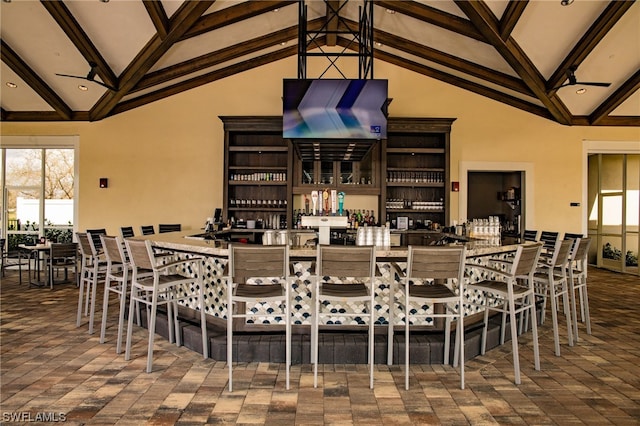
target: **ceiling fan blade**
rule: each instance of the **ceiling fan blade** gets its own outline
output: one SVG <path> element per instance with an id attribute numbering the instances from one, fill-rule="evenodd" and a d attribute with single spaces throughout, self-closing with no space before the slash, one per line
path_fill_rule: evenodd
<path id="1" fill-rule="evenodd" d="M 56 73 L 57 77 L 58 76 L 73 78 L 79 79 L 95 83 L 108 89 L 113 91 L 117 91 L 117 89 L 106 84 L 100 81 L 94 79 L 90 79 L 86 77 L 82 76 L 71 75 L 65 74 Z"/>
<path id="2" fill-rule="evenodd" d="M 55 75 L 60 76 L 74 78 L 86 80 L 86 77 L 82 76 L 71 75 L 65 74 L 56 73 Z"/>
<path id="3" fill-rule="evenodd" d="M 608 87 L 612 84 L 611 83 L 601 82 L 578 82 L 575 84 L 580 85 L 596 86 L 601 87 Z"/>

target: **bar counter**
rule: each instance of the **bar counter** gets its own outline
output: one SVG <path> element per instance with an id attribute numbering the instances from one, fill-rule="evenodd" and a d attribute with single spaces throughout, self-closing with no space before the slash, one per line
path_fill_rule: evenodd
<path id="1" fill-rule="evenodd" d="M 225 269 L 228 258 L 228 242 L 217 240 L 207 240 L 191 237 L 196 233 L 192 230 L 134 237 L 151 240 L 154 247 L 174 251 L 181 259 L 196 255 L 203 256 L 205 310 L 213 322 L 226 323 L 226 274 Z M 313 283 L 313 266 L 316 256 L 315 247 L 292 247 L 290 251 L 292 287 L 292 325 L 311 325 L 310 317 L 312 310 L 311 292 Z M 376 252 L 377 275 L 375 285 L 375 296 L 376 324 L 388 325 L 391 280 L 399 282 L 400 274 L 406 267 L 407 247 L 379 248 Z M 486 256 L 504 255 L 516 251 L 517 245 L 490 246 L 484 241 L 467 242 L 467 263 L 485 264 Z M 275 325 L 282 326 L 285 318 L 275 323 L 268 317 L 262 314 L 272 310 L 279 311 L 280 307 L 264 304 L 246 305 L 246 311 L 255 314 L 240 329 L 250 330 L 269 329 Z M 344 306 L 329 306 L 325 309 L 335 309 L 336 315 L 324 321 L 345 326 L 356 327 L 366 325 L 366 316 L 353 318 L 342 316 L 340 312 L 362 312 L 365 305 L 351 303 Z M 467 280 L 475 281 L 485 278 L 486 275 L 471 267 L 467 267 Z M 394 324 L 398 326 L 404 324 L 404 314 L 395 309 Z M 412 318 L 412 324 L 433 328 L 434 322 L 428 318 L 422 322 L 416 324 Z M 193 275 L 197 268 L 187 267 L 178 272 L 187 275 Z M 194 298 L 185 305 L 192 309 L 197 309 L 197 300 Z M 418 313 L 429 313 L 431 306 L 421 306 Z M 477 308 L 467 307 L 467 315 L 477 313 Z M 479 294 L 466 294 L 470 298 L 478 302 Z M 187 293 L 196 294 L 192 289 L 182 289 Z"/>

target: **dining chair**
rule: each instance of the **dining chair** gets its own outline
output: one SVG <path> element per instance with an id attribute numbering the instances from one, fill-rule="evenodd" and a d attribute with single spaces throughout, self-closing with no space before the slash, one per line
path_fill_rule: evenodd
<path id="1" fill-rule="evenodd" d="M 374 305 L 375 265 L 375 246 L 340 246 L 318 245 L 317 250 L 315 284 L 312 294 L 314 310 L 312 329 L 312 354 L 311 358 L 314 365 L 314 387 L 317 387 L 317 381 L 319 357 L 319 324 L 322 317 L 334 318 L 339 317 L 367 318 L 368 326 L 368 362 L 369 368 L 370 388 L 373 389 L 374 373 Z M 331 305 L 339 305 L 351 302 L 360 302 L 364 304 L 367 314 L 363 312 L 332 312 Z M 329 322 L 324 324 L 329 328 Z M 331 323 L 338 323 L 331 319 Z"/>
<path id="2" fill-rule="evenodd" d="M 433 319 L 438 318 L 445 318 L 444 337 L 444 364 L 449 364 L 451 325 L 453 320 L 457 320 L 454 355 L 454 366 L 460 361 L 460 385 L 463 390 L 465 386 L 464 373 L 464 303 L 463 299 L 465 284 L 464 280 L 465 268 L 466 250 L 464 246 L 456 247 L 427 247 L 409 246 L 408 250 L 406 276 L 401 278 L 401 284 L 400 289 L 404 296 L 401 303 L 405 326 L 405 389 L 409 390 L 410 349 L 410 325 L 419 318 Z M 431 305 L 433 309 L 422 314 L 418 313 L 417 306 Z M 443 305 L 443 310 L 439 311 L 435 309 L 437 304 Z"/>
<path id="3" fill-rule="evenodd" d="M 534 284 L 536 291 L 536 295 L 542 300 L 541 325 L 545 321 L 547 299 L 550 299 L 553 328 L 555 351 L 556 356 L 560 356 L 559 329 L 558 328 L 558 308 L 557 304 L 560 298 L 562 298 L 563 304 L 563 310 L 566 317 L 568 341 L 569 345 L 573 347 L 572 320 L 572 316 L 569 301 L 570 294 L 567 273 L 573 240 L 558 240 L 553 251 L 553 254 L 549 262 L 539 264 L 534 276 Z"/>
<path id="4" fill-rule="evenodd" d="M 68 273 L 69 269 L 73 269 L 73 274 L 74 282 L 76 282 L 78 263 L 78 243 L 51 243 L 49 251 L 44 252 L 45 263 L 47 271 L 47 282 L 49 283 L 50 289 L 53 289 L 54 283 L 54 271 L 64 270 L 65 278 L 66 282 L 68 279 Z"/>
<path id="5" fill-rule="evenodd" d="M 97 295 L 97 288 L 99 280 L 103 280 L 106 273 L 107 262 L 103 254 L 98 253 L 93 239 L 88 233 L 76 233 L 79 248 L 81 255 L 81 268 L 79 284 L 79 292 L 77 318 L 76 327 L 80 327 L 81 323 L 84 300 L 84 316 L 89 315 L 89 334 L 94 334 L 94 329 L 95 303 Z"/>
<path id="6" fill-rule="evenodd" d="M 1 252 L 0 263 L 1 261 L 0 268 L 1 276 L 4 277 L 5 275 L 6 268 L 10 266 L 18 266 L 18 272 L 19 284 L 22 284 L 22 265 L 30 266 L 30 255 L 28 251 L 20 249 L 10 250 L 7 246 L 7 238 L 0 238 L 0 248 Z"/>
<path id="7" fill-rule="evenodd" d="M 516 315 L 527 313 L 531 318 L 536 319 L 535 298 L 533 276 L 536 270 L 542 243 L 518 245 L 517 249 L 512 261 L 502 264 L 499 260 L 491 259 L 492 265 L 467 264 L 468 268 L 475 268 L 487 274 L 487 279 L 479 282 L 467 284 L 467 294 L 472 295 L 476 292 L 481 294 L 481 302 L 476 302 L 473 296 L 468 297 L 467 303 L 484 309 L 484 325 L 481 342 L 481 352 L 484 356 L 486 349 L 487 334 L 490 311 L 497 311 L 502 313 L 502 330 L 506 329 L 506 316 L 509 316 L 511 334 L 515 384 L 521 384 L 521 378 L 518 339 L 518 332 L 516 322 Z M 533 341 L 534 363 L 534 368 L 540 371 L 540 364 L 537 321 L 533 320 L 531 324 Z M 500 343 L 504 345 L 504 331 Z"/>
<path id="8" fill-rule="evenodd" d="M 286 349 L 285 347 L 286 389 L 290 389 L 291 339 L 290 283 L 289 272 L 289 249 L 287 245 L 277 246 L 261 246 L 241 244 L 230 244 L 229 249 L 227 288 L 227 361 L 229 373 L 229 392 L 233 391 L 233 335 L 235 318 L 241 318 L 245 320 L 255 321 L 256 314 L 245 310 L 246 303 L 259 303 L 278 302 L 281 309 L 259 315 L 281 320 L 284 315 Z"/>
<path id="9" fill-rule="evenodd" d="M 132 276 L 130 302 L 125 353 L 125 360 L 130 360 L 131 354 L 134 312 L 137 304 L 143 304 L 149 308 L 148 325 L 147 374 L 152 371 L 155 330 L 158 306 L 166 305 L 169 330 L 169 341 L 175 341 L 177 346 L 181 346 L 181 339 L 178 318 L 178 302 L 192 300 L 195 296 L 200 314 L 201 333 L 204 359 L 208 358 L 208 343 L 206 317 L 204 304 L 203 271 L 202 265 L 204 260 L 201 256 L 191 256 L 165 264 L 158 264 L 153 253 L 152 245 L 150 240 L 125 239 L 125 244 L 132 266 Z M 180 265 L 185 266 L 193 271 L 191 277 L 175 273 L 165 273 L 165 271 Z M 151 270 L 151 276 L 140 272 L 144 270 Z"/>
<path id="10" fill-rule="evenodd" d="M 577 247 L 573 252 L 568 265 L 569 285 L 571 296 L 574 332 L 574 338 L 577 343 L 578 339 L 578 323 L 576 299 L 576 290 L 578 293 L 578 298 L 580 302 L 581 321 L 586 324 L 586 330 L 587 334 L 591 335 L 591 327 L 589 305 L 587 286 L 587 269 L 589 249 L 592 241 L 593 240 L 589 237 L 579 239 Z"/>

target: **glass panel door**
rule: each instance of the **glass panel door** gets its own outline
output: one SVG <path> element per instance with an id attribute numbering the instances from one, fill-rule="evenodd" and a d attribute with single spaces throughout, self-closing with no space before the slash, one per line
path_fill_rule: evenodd
<path id="1" fill-rule="evenodd" d="M 640 234 L 639 230 L 640 216 L 639 198 L 640 190 L 640 155 L 630 154 L 597 154 L 589 157 L 589 234 L 597 244 L 592 244 L 593 251 L 590 255 L 590 261 L 595 260 L 598 266 L 626 273 L 639 274 L 638 263 L 638 248 L 640 244 Z"/>
<path id="2" fill-rule="evenodd" d="M 43 236 L 51 241 L 68 242 L 72 240 L 74 215 L 74 148 L 10 148 L 3 150 L 2 162 L 4 171 L 2 205 L 2 234 L 7 236 L 8 248 L 13 250 L 20 244 L 31 242 Z"/>

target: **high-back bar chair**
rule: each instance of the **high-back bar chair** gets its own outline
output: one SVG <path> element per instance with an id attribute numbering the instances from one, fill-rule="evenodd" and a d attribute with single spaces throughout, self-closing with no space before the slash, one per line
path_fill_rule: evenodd
<path id="1" fill-rule="evenodd" d="M 543 323 L 546 315 L 546 307 L 547 299 L 550 299 L 553 327 L 555 351 L 556 356 L 560 356 L 559 330 L 558 327 L 558 301 L 561 297 L 563 301 L 563 310 L 566 317 L 567 324 L 568 344 L 573 347 L 572 316 L 569 301 L 569 287 L 567 273 L 573 240 L 558 240 L 555 247 L 553 254 L 549 262 L 540 264 L 534 276 L 534 281 L 536 289 L 536 293 L 542 300 L 542 304 L 541 323 Z"/>
<path id="2" fill-rule="evenodd" d="M 159 233 L 164 233 L 181 231 L 181 224 L 159 224 Z"/>
<path id="3" fill-rule="evenodd" d="M 133 313 L 138 303 L 149 307 L 148 328 L 147 373 L 152 372 L 155 329 L 158 305 L 166 305 L 169 324 L 169 341 L 174 340 L 174 331 L 176 345 L 180 347 L 181 341 L 178 319 L 178 302 L 191 300 L 195 296 L 185 287 L 190 286 L 197 292 L 196 296 L 200 313 L 200 318 L 203 352 L 204 359 L 208 358 L 208 344 L 206 320 L 204 302 L 204 293 L 202 271 L 203 257 L 196 256 L 174 261 L 167 264 L 157 264 L 150 240 L 144 240 L 126 239 L 125 245 L 131 261 L 133 273 L 132 277 L 130 303 L 125 354 L 125 360 L 130 360 L 133 328 Z M 195 276 L 189 277 L 178 274 L 164 272 L 176 266 L 186 264 L 195 264 Z M 152 277 L 140 273 L 144 270 L 152 270 Z"/>
<path id="4" fill-rule="evenodd" d="M 319 323 L 320 317 L 337 315 L 331 312 L 323 312 L 321 308 L 330 303 L 362 302 L 366 305 L 368 321 L 368 358 L 370 381 L 370 388 L 373 389 L 374 373 L 374 300 L 375 270 L 375 246 L 340 246 L 318 245 L 316 265 L 315 286 L 312 295 L 314 306 L 314 312 L 312 330 L 312 354 L 311 358 L 314 365 L 314 387 L 317 387 L 319 330 Z M 364 313 L 344 313 L 340 312 L 339 317 L 365 317 Z M 342 279 L 353 278 L 346 283 L 333 282 L 334 278 Z"/>
<path id="5" fill-rule="evenodd" d="M 590 237 L 579 239 L 577 247 L 573 252 L 568 265 L 569 283 L 570 290 L 573 316 L 574 336 L 575 341 L 578 342 L 578 323 L 576 299 L 576 290 L 578 293 L 578 297 L 580 301 L 581 318 L 582 322 L 586 323 L 586 330 L 587 334 L 591 335 L 591 329 L 587 283 L 587 268 L 589 249 L 592 241 Z"/>
<path id="6" fill-rule="evenodd" d="M 84 316 L 89 315 L 89 333 L 93 335 L 94 329 L 95 303 L 97 295 L 97 286 L 100 279 L 103 278 L 106 271 L 107 262 L 103 255 L 98 254 L 92 238 L 88 233 L 76 233 L 81 255 L 81 269 L 79 287 L 79 295 L 76 327 L 80 327 L 81 323 L 83 309 L 83 297 L 86 291 L 86 297 L 84 297 Z"/>
<path id="7" fill-rule="evenodd" d="M 454 354 L 454 366 L 460 360 L 460 384 L 462 390 L 465 386 L 464 375 L 464 307 L 463 297 L 465 285 L 464 280 L 466 249 L 462 247 L 422 247 L 408 246 L 408 252 L 406 276 L 402 280 L 401 290 L 405 294 L 401 304 L 404 312 L 405 332 L 405 389 L 409 391 L 409 374 L 410 364 L 409 355 L 410 329 L 411 319 L 420 317 L 429 318 L 445 318 L 444 364 L 449 364 L 451 325 L 452 320 L 457 320 L 457 327 Z M 412 312 L 411 303 L 421 306 L 425 304 L 434 306 L 433 312 L 422 315 Z M 444 309 L 441 313 L 435 310 L 435 304 L 442 304 Z"/>
<path id="8" fill-rule="evenodd" d="M 515 380 L 515 384 L 521 384 L 521 379 L 518 340 L 518 332 L 516 322 L 516 315 L 527 313 L 532 319 L 532 329 L 534 360 L 534 368 L 540 371 L 540 364 L 537 327 L 533 276 L 536 270 L 542 244 L 536 244 L 519 245 L 512 261 L 508 260 L 501 268 L 472 264 L 468 264 L 472 268 L 476 268 L 489 274 L 488 279 L 475 283 L 467 283 L 467 292 L 477 291 L 482 294 L 484 302 L 480 303 L 474 302 L 472 298 L 468 299 L 469 304 L 484 307 L 484 326 L 482 335 L 481 354 L 485 354 L 489 315 L 492 310 L 502 312 L 503 318 L 502 324 L 504 329 L 506 315 L 509 315 Z M 497 260 L 492 260 L 498 266 L 502 263 Z M 502 337 L 501 344 L 505 343 Z"/>
<path id="9" fill-rule="evenodd" d="M 240 311 L 240 303 L 252 303 L 279 302 L 282 311 L 275 310 L 269 317 L 281 317 L 284 313 L 285 321 L 285 329 L 286 353 L 285 357 L 286 369 L 286 389 L 290 388 L 291 338 L 290 284 L 289 273 L 289 251 L 288 246 L 261 246 L 241 244 L 230 244 L 229 249 L 229 257 L 227 283 L 227 362 L 229 373 L 229 381 L 228 388 L 231 393 L 233 389 L 233 341 L 234 319 L 238 318 L 245 319 L 256 316 L 253 312 Z"/>

